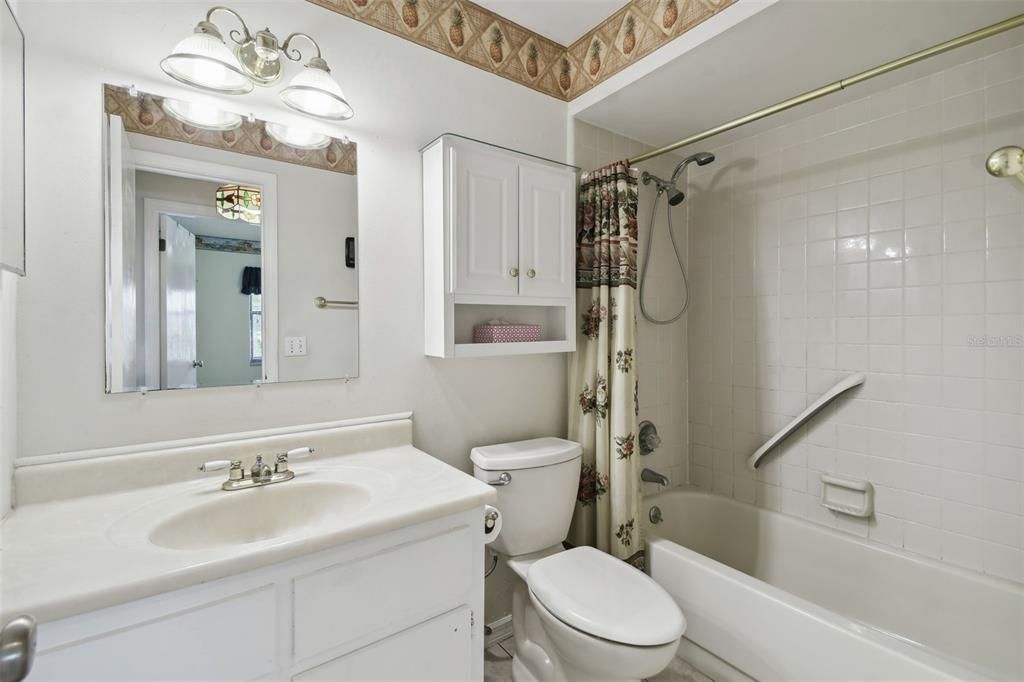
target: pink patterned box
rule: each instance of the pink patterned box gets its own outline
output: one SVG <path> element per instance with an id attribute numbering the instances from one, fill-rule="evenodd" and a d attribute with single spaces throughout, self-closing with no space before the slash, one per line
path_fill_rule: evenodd
<path id="1" fill-rule="evenodd" d="M 521 324 L 495 320 L 474 326 L 474 343 L 501 343 L 524 342 L 535 342 L 541 340 L 541 326 L 537 324 Z"/>

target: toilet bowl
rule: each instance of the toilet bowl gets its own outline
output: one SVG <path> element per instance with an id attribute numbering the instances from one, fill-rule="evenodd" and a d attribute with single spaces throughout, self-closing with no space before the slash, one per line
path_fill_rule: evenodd
<path id="1" fill-rule="evenodd" d="M 502 532 L 492 545 L 521 579 L 514 590 L 512 622 L 515 641 L 512 676 L 516 682 L 576 682 L 600 680 L 637 680 L 657 674 L 671 662 L 685 628 L 685 618 L 670 595 L 646 574 L 592 547 L 562 548 L 573 510 L 580 471 L 580 445 L 557 438 L 545 438 L 473 449 L 474 475 L 496 486 L 498 497 L 496 505 L 505 519 Z"/>

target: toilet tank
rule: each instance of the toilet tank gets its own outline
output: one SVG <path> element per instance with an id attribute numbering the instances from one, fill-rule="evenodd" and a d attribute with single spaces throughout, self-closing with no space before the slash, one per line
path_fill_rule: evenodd
<path id="1" fill-rule="evenodd" d="M 479 447 L 471 451 L 475 477 L 496 486 L 497 500 L 495 505 L 502 514 L 503 528 L 491 546 L 494 550 L 506 556 L 527 554 L 558 545 L 567 537 L 578 491 L 582 447 L 578 443 L 558 438 L 548 437 Z"/>

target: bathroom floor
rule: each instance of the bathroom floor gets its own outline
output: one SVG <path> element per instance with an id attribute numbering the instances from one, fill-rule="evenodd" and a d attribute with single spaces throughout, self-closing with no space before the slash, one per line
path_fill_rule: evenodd
<path id="1" fill-rule="evenodd" d="M 485 651 L 484 668 L 484 682 L 512 682 L 512 653 L 514 649 L 514 639 L 507 639 L 488 647 Z M 714 682 L 713 680 L 680 658 L 675 658 L 666 670 L 651 678 L 647 682 Z"/>

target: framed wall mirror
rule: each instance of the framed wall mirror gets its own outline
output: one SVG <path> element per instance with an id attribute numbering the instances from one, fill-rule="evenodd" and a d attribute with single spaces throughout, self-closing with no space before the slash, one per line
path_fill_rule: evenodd
<path id="1" fill-rule="evenodd" d="M 345 379 L 358 376 L 358 264 L 356 144 L 209 109 L 205 105 L 171 100 L 108 85 L 104 87 L 106 250 L 106 391 L 111 393 L 224 386 L 322 379 Z"/>
<path id="2" fill-rule="evenodd" d="M 5 0 L 0 8 L 0 92 L 4 93 L 0 99 L 0 268 L 23 276 L 26 272 L 25 253 L 25 177 L 24 36 L 9 5 Z"/>

